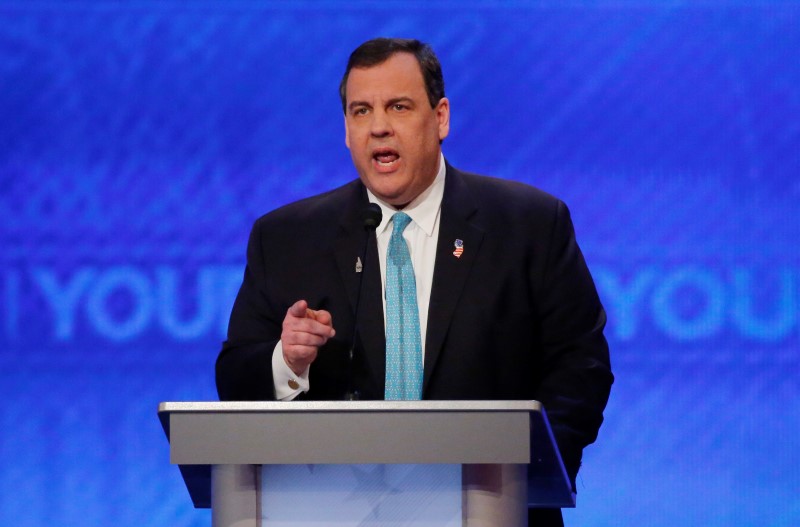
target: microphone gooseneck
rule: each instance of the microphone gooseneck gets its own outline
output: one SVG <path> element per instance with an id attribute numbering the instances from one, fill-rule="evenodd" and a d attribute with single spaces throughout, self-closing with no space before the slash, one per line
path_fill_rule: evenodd
<path id="1" fill-rule="evenodd" d="M 358 318 L 361 299 L 362 294 L 363 278 L 366 271 L 366 257 L 368 252 L 369 242 L 372 236 L 382 219 L 382 211 L 379 205 L 370 202 L 365 208 L 362 214 L 364 230 L 365 230 L 365 240 L 362 253 L 360 258 L 361 268 L 358 285 L 354 315 L 354 327 L 352 340 L 348 355 L 348 388 L 344 398 L 347 400 L 358 400 L 360 396 L 359 392 L 353 389 L 353 367 L 355 348 L 358 335 Z"/>

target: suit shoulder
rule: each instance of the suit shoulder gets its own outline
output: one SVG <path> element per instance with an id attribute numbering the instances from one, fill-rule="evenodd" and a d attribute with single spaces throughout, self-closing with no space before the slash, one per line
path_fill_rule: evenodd
<path id="1" fill-rule="evenodd" d="M 338 220 L 349 203 L 356 203 L 362 192 L 361 182 L 354 180 L 335 189 L 299 200 L 282 206 L 263 215 L 256 220 L 254 227 L 258 229 L 287 228 L 292 231 L 313 227 L 319 229 L 326 225 L 336 225 Z"/>
<path id="2" fill-rule="evenodd" d="M 557 197 L 539 188 L 526 183 L 489 176 L 463 172 L 458 172 L 458 176 L 464 181 L 477 203 L 496 211 L 506 210 L 511 214 L 540 215 L 544 217 L 551 218 L 562 211 L 566 211 L 566 205 Z"/>

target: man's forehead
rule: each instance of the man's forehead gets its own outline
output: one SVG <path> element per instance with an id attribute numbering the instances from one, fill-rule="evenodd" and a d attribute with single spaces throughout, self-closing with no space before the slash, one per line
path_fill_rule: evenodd
<path id="1" fill-rule="evenodd" d="M 362 67 L 353 67 L 349 73 L 345 90 L 348 94 L 352 91 L 373 91 L 382 89 L 387 90 L 395 89 L 407 90 L 417 88 L 425 89 L 424 80 L 419 62 L 413 54 L 405 52 L 399 52 L 392 55 L 382 62 L 374 65 Z"/>

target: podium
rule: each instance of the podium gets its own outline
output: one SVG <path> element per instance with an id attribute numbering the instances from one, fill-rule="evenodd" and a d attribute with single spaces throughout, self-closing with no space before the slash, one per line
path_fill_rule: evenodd
<path id="1" fill-rule="evenodd" d="M 373 525 L 366 519 L 332 522 L 261 520 L 273 517 L 272 511 L 300 495 L 310 511 L 318 500 L 330 500 L 339 488 L 338 480 L 326 487 L 305 483 L 307 477 L 323 478 L 336 467 L 349 467 L 354 474 L 365 474 L 382 470 L 364 467 L 412 467 L 403 479 L 418 489 L 426 476 L 415 468 L 431 468 L 436 485 L 444 486 L 446 499 L 457 498 L 460 516 L 453 524 L 468 527 L 527 525 L 527 507 L 575 507 L 575 499 L 542 405 L 536 401 L 346 401 L 338 402 L 166 402 L 159 404 L 159 417 L 170 444 L 170 463 L 178 465 L 195 508 L 211 508 L 213 527 L 257 527 L 273 525 Z M 376 521 L 374 525 L 452 525 L 448 523 L 411 520 Z M 421 505 L 415 505 L 414 519 L 427 513 Z M 302 478 L 302 483 L 284 478 Z M 287 506 L 302 516 L 300 509 Z M 267 489 L 278 494 L 270 498 Z M 391 483 L 391 493 L 399 494 Z M 371 501 L 381 502 L 370 493 Z M 352 492 L 345 499 L 352 502 Z"/>

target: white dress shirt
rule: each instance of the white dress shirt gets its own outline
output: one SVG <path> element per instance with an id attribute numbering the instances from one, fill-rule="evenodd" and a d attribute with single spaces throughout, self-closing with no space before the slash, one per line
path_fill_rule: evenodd
<path id="1" fill-rule="evenodd" d="M 412 220 L 403 232 L 403 236 L 408 245 L 416 280 L 417 301 L 419 310 L 420 334 L 424 362 L 428 315 L 440 221 L 441 206 L 444 190 L 446 170 L 443 155 L 440 154 L 439 165 L 436 177 L 431 185 L 403 209 Z M 272 358 L 272 368 L 276 400 L 292 400 L 301 392 L 308 391 L 310 386 L 308 378 L 310 366 L 298 377 L 284 361 L 281 342 L 279 341 L 274 350 Z M 380 206 L 383 214 L 380 225 L 376 228 L 376 232 L 383 296 L 384 325 L 386 325 L 386 301 L 385 296 L 387 251 L 393 228 L 392 216 L 398 209 L 377 198 L 371 191 L 367 190 L 369 201 Z"/>

